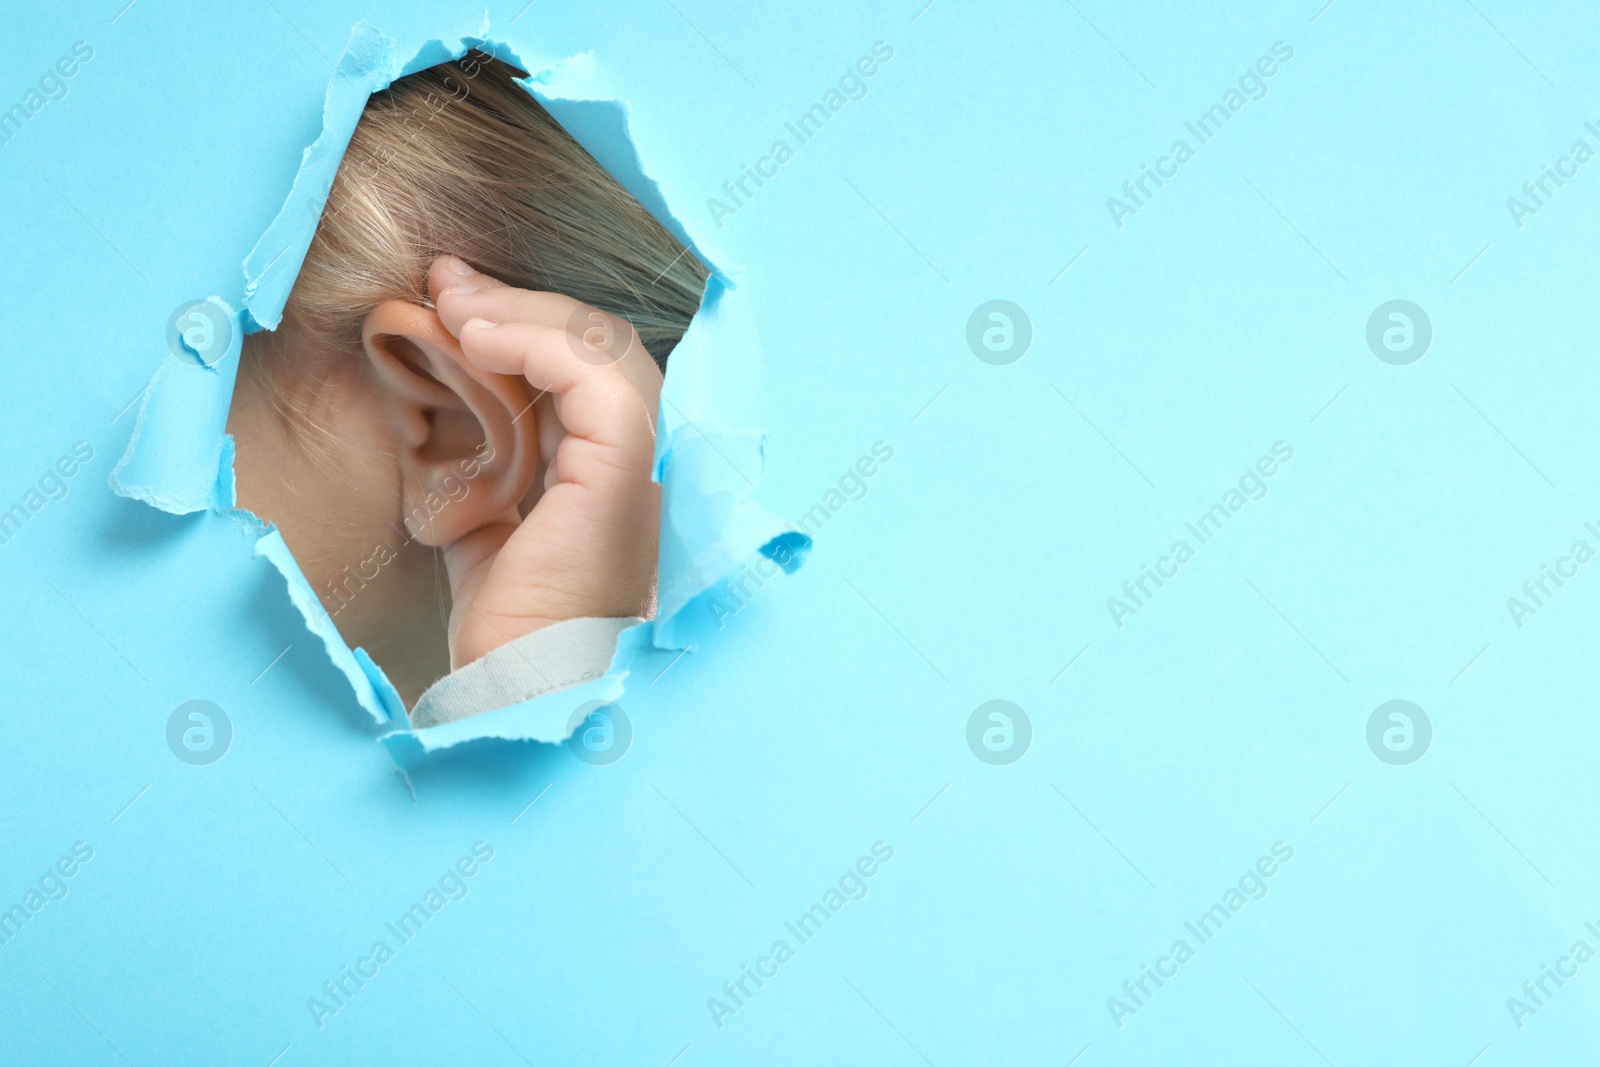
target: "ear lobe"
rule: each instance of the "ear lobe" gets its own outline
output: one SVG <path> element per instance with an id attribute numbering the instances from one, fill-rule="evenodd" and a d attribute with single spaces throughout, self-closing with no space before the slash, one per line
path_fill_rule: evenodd
<path id="1" fill-rule="evenodd" d="M 371 310 L 363 325 L 363 348 L 389 411 L 399 463 L 403 519 L 409 532 L 421 543 L 437 547 L 448 544 L 513 510 L 533 489 L 539 456 L 533 393 L 525 378 L 481 372 L 465 361 L 458 343 L 431 309 L 394 298 Z"/>

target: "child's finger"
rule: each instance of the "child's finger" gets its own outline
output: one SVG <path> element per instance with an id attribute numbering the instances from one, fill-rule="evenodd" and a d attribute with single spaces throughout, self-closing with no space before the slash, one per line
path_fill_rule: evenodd
<path id="1" fill-rule="evenodd" d="M 429 296 L 435 298 L 447 288 L 468 289 L 508 288 L 504 283 L 493 277 L 478 271 L 465 261 L 452 255 L 441 255 L 430 264 L 426 279 Z"/>
<path id="2" fill-rule="evenodd" d="M 453 257 L 439 257 L 430 272 L 430 289 L 441 324 L 457 338 L 466 322 L 476 317 L 499 323 L 521 322 L 567 330 L 572 351 L 586 362 L 600 364 L 617 363 L 640 395 L 653 422 L 661 385 L 661 372 L 630 322 L 559 293 L 530 291 L 508 286 Z"/>
<path id="3" fill-rule="evenodd" d="M 642 397 L 616 365 L 595 365 L 577 357 L 571 347 L 571 336 L 565 329 L 522 322 L 495 323 L 475 318 L 463 323 L 459 336 L 465 358 L 480 370 L 502 374 L 521 374 L 537 389 L 560 395 L 560 419 L 568 433 L 602 444 L 633 452 L 653 453 L 653 435 L 650 419 Z"/>
<path id="4" fill-rule="evenodd" d="M 509 286 L 495 278 L 477 271 L 458 258 L 445 256 L 436 260 L 428 272 L 429 292 L 442 321 L 452 334 L 458 334 L 460 326 L 471 317 L 482 317 L 497 321 L 522 321 L 551 326 L 563 326 L 582 306 L 578 301 L 562 294 L 525 290 Z"/>
<path id="5" fill-rule="evenodd" d="M 484 318 L 500 322 L 520 321 L 557 328 L 568 328 L 574 319 L 582 319 L 586 306 L 574 299 L 558 293 L 536 292 L 503 286 L 471 290 L 448 287 L 435 295 L 435 306 L 441 321 L 450 332 L 459 336 L 459 328 L 470 318 Z"/>

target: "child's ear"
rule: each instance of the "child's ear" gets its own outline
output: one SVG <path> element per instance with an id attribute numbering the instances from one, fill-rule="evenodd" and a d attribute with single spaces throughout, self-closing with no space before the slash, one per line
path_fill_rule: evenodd
<path id="1" fill-rule="evenodd" d="M 539 459 L 532 389 L 523 377 L 484 373 L 472 367 L 433 310 L 393 298 L 372 309 L 363 325 L 363 349 L 373 368 L 394 429 L 401 479 L 403 517 L 408 530 L 422 544 L 441 547 L 508 513 L 531 491 Z"/>

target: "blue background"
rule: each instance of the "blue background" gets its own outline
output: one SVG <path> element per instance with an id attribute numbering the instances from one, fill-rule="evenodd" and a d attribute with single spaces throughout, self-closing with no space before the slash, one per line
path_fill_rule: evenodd
<path id="1" fill-rule="evenodd" d="M 16 902 L 78 840 L 95 855 L 0 951 L 0 1019 L 8 1063 L 909 1063 L 1544 1064 L 1591 1047 L 1600 1015 L 1600 964 L 1590 963 L 1517 1028 L 1505 1003 L 1600 921 L 1592 624 L 1600 564 L 1589 564 L 1519 628 L 1505 604 L 1598 520 L 1592 283 L 1600 162 L 1590 162 L 1519 228 L 1505 202 L 1600 120 L 1593 12 L 1505 3 L 1168 5 L 802 4 L 784 10 L 697 1 L 491 4 L 488 36 L 548 61 L 592 49 L 667 204 L 708 257 L 739 274 L 762 340 L 762 387 L 708 391 L 705 406 L 768 433 L 759 502 L 797 519 L 881 440 L 895 455 L 818 533 L 810 557 L 687 654 L 653 653 L 626 683 L 634 743 L 620 763 L 589 767 L 559 745 L 497 744 L 438 754 L 403 775 L 236 518 L 162 513 L 105 488 L 180 301 L 242 292 L 241 262 L 285 201 L 352 26 L 364 17 L 408 48 L 477 28 L 478 5 L 281 0 L 237 6 L 122 0 L 0 15 L 0 106 L 10 106 L 80 39 L 95 55 L 1 150 L 4 510 L 80 439 L 96 458 L 0 549 L 8 742 L 0 776 L 0 907 Z M 1280 439 L 1295 456 L 1139 613 L 1115 626 L 1105 603 Z M 1295 51 L 1253 100 L 1120 229 L 1105 204 L 1279 40 Z M 1280 839 L 1295 858 L 1120 1029 L 1107 1002 Z M 895 56 L 750 202 L 718 226 L 705 206 L 878 40 Z M 717 1025 L 706 1005 L 878 840 L 895 856 L 742 1010 Z M 495 858 L 320 1029 L 306 1006 L 479 840 Z M 177 761 L 164 740 L 168 715 L 193 698 L 227 709 L 233 747 L 207 768 Z M 1397 697 L 1425 708 L 1435 735 L 1420 762 L 1391 767 L 1366 747 L 1367 716 Z M 1425 308 L 1435 337 L 1420 362 L 1392 367 L 1366 347 L 1368 315 L 1396 297 Z M 973 708 L 1001 697 L 1026 709 L 1033 743 L 1012 766 L 981 763 L 964 741 Z M 967 348 L 967 316 L 995 297 L 1025 308 L 1034 342 L 1020 362 L 994 367 Z"/>

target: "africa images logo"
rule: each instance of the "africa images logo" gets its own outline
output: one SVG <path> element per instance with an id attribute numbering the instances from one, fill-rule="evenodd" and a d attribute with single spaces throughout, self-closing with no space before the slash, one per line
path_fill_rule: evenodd
<path id="1" fill-rule="evenodd" d="M 966 738 L 969 749 L 980 761 L 995 766 L 1005 766 L 1019 761 L 1030 747 L 1033 734 L 1031 720 L 1021 707 L 1010 701 L 997 699 L 988 701 L 976 708 L 969 717 L 966 728 Z"/>
<path id="2" fill-rule="evenodd" d="M 230 748 L 233 733 L 230 719 L 222 708 L 212 702 L 203 700 L 191 700 L 177 707 L 169 717 L 166 728 L 166 738 L 169 748 L 178 759 L 193 766 L 207 766 L 221 760 Z"/>
<path id="3" fill-rule="evenodd" d="M 1369 748 L 1379 760 L 1394 766 L 1405 766 L 1420 760 L 1430 747 L 1433 734 L 1431 719 L 1421 707 L 1408 700 L 1396 699 L 1385 702 L 1371 713 L 1366 728 L 1366 737 Z"/>

